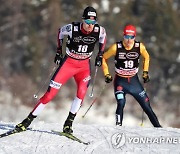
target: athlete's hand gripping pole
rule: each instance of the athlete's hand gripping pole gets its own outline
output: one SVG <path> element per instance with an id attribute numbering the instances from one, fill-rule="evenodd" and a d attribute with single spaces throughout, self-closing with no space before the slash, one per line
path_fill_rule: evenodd
<path id="1" fill-rule="evenodd" d="M 39 92 L 43 89 L 46 84 L 50 79 L 50 78 L 54 73 L 57 67 L 58 66 L 54 66 L 52 71 L 48 76 L 48 77 L 42 84 L 38 91 L 34 94 L 34 98 L 37 99 L 38 97 Z"/>
<path id="2" fill-rule="evenodd" d="M 101 95 L 104 91 L 106 87 L 107 84 L 107 82 L 101 90 L 98 96 L 94 99 L 89 107 L 85 113 L 82 117 L 83 119 L 87 113 L 95 102 L 99 99 Z"/>
<path id="3" fill-rule="evenodd" d="M 95 72 L 94 76 L 93 81 L 91 92 L 89 95 L 89 97 L 93 97 L 93 92 L 96 78 L 98 70 L 98 66 L 95 67 Z"/>

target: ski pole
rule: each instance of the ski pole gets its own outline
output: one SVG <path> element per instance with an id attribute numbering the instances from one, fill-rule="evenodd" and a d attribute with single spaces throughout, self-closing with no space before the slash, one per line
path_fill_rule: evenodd
<path id="1" fill-rule="evenodd" d="M 37 99 L 38 97 L 39 92 L 42 90 L 45 85 L 46 85 L 47 81 L 49 81 L 49 79 L 52 75 L 52 73 L 53 75 L 55 71 L 57 67 L 58 66 L 54 66 L 52 71 L 48 76 L 48 77 L 42 84 L 38 91 L 34 94 L 34 98 Z"/>
<path id="2" fill-rule="evenodd" d="M 142 111 L 142 117 L 140 126 L 142 126 L 143 128 L 144 124 L 143 121 L 144 123 L 144 111 Z"/>
<path id="3" fill-rule="evenodd" d="M 83 119 L 87 113 L 95 102 L 99 99 L 101 95 L 104 91 L 106 87 L 107 83 L 106 83 L 100 92 L 98 96 L 94 99 L 89 107 L 85 113 L 82 117 Z"/>
<path id="4" fill-rule="evenodd" d="M 96 66 L 95 71 L 93 82 L 92 89 L 91 90 L 91 94 L 90 92 L 89 97 L 93 97 L 93 92 L 96 78 L 98 69 L 98 66 Z"/>
<path id="5" fill-rule="evenodd" d="M 141 122 L 140 126 L 142 126 L 143 128 L 144 124 L 144 109 L 142 112 Z M 144 82 L 144 89 L 146 93 L 146 84 Z"/>

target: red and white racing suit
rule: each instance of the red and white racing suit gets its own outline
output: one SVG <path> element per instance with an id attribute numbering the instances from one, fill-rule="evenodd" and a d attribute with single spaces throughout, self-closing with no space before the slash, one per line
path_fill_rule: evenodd
<path id="1" fill-rule="evenodd" d="M 92 32 L 88 34 L 85 31 L 82 27 L 82 23 L 78 22 L 74 22 L 71 24 L 66 25 L 59 29 L 58 36 L 58 47 L 62 49 L 62 42 L 63 38 L 67 35 L 68 37 L 66 44 L 66 54 L 61 65 L 58 67 L 51 80 L 47 91 L 39 100 L 32 112 L 32 114 L 36 116 L 37 115 L 43 110 L 46 104 L 54 98 L 61 86 L 67 82 L 70 78 L 74 77 L 75 81 L 77 85 L 77 93 L 75 98 L 72 104 L 70 112 L 74 114 L 78 111 L 84 98 L 91 78 L 90 73 L 90 58 L 93 52 L 96 42 L 99 42 L 99 53 L 103 52 L 104 50 L 105 45 L 106 41 L 106 34 L 105 29 L 97 24 L 96 23 Z"/>

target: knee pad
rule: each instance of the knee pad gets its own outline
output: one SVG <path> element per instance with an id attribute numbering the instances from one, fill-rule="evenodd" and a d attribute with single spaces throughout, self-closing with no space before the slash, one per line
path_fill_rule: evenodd
<path id="1" fill-rule="evenodd" d="M 122 93 L 115 93 L 115 96 L 117 100 L 124 99 L 124 94 Z"/>

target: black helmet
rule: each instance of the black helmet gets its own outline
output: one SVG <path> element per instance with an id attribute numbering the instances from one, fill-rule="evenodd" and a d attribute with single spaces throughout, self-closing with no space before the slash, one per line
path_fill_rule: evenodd
<path id="1" fill-rule="evenodd" d="M 89 6 L 85 8 L 83 14 L 82 19 L 90 19 L 90 17 L 94 17 L 95 21 L 97 19 L 97 15 L 96 11 L 93 7 Z"/>

